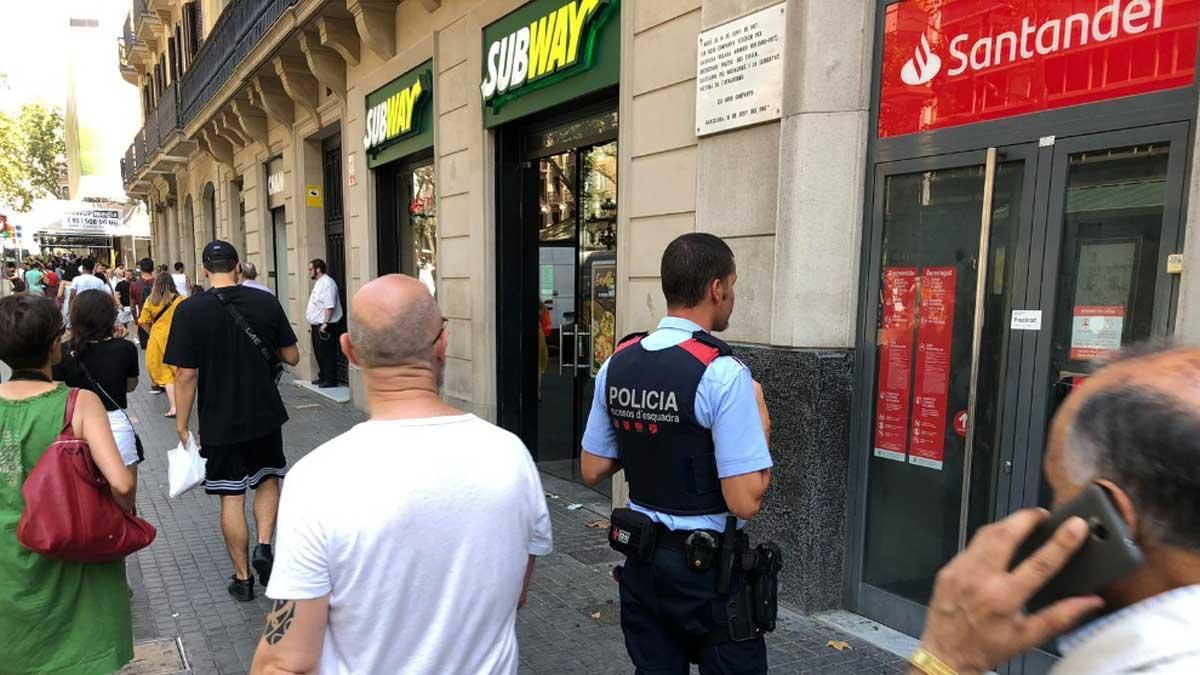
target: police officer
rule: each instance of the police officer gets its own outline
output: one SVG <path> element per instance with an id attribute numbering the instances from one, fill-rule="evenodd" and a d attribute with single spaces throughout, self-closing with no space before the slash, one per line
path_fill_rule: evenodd
<path id="1" fill-rule="evenodd" d="M 767 672 L 764 631 L 773 628 L 774 614 L 754 625 L 748 587 L 768 585 L 759 598 L 774 607 L 774 579 L 754 581 L 754 554 L 740 528 L 757 514 L 770 481 L 769 422 L 757 383 L 727 345 L 710 334 L 727 329 L 734 304 L 735 262 L 731 249 L 718 236 L 692 232 L 675 239 L 665 250 L 661 265 L 661 281 L 669 312 L 653 333 L 626 337 L 597 374 L 594 399 L 582 445 L 583 480 L 593 486 L 623 468 L 629 484 L 629 507 L 613 511 L 610 545 L 627 554 L 627 562 L 618 571 L 622 625 L 628 651 L 638 673 L 688 673 L 690 663 L 698 663 L 703 674 Z"/>

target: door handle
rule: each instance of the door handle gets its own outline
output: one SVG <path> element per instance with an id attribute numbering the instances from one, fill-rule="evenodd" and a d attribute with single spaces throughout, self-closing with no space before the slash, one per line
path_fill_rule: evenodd
<path id="1" fill-rule="evenodd" d="M 970 375 L 967 408 L 967 425 L 965 441 L 961 485 L 958 544 L 958 551 L 965 549 L 968 526 L 974 445 L 974 435 L 977 413 L 980 363 L 985 312 L 987 269 L 988 265 L 994 191 L 998 152 L 996 147 L 987 149 L 978 250 L 974 314 L 972 329 Z"/>
<path id="2" fill-rule="evenodd" d="M 564 345 L 564 338 L 568 333 L 568 328 L 572 329 L 570 334 L 574 343 L 574 324 L 565 324 L 560 327 L 559 338 L 559 365 L 558 370 L 560 375 L 562 374 L 564 365 L 564 353 L 563 349 Z M 575 357 L 573 354 L 573 367 L 574 365 Z"/>
<path id="3" fill-rule="evenodd" d="M 592 336 L 590 332 L 578 332 L 578 329 L 576 333 L 575 369 L 584 368 L 590 369 L 590 365 L 586 358 L 583 363 L 579 363 L 579 358 L 582 353 L 586 351 L 590 358 L 591 349 L 583 350 L 580 339 Z"/>

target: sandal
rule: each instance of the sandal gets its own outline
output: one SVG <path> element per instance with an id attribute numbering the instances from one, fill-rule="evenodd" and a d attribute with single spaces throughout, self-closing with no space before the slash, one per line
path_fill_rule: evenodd
<path id="1" fill-rule="evenodd" d="M 163 417 L 166 418 L 172 418 L 170 419 L 176 418 L 176 414 L 172 413 L 164 413 Z"/>

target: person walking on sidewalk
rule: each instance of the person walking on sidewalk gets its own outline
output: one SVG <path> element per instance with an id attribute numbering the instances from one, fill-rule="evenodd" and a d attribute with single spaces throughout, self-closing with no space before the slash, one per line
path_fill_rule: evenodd
<path id="1" fill-rule="evenodd" d="M 202 255 L 204 272 L 212 288 L 187 300 L 177 310 L 164 361 L 176 366 L 177 430 L 181 442 L 187 444 L 192 403 L 198 398 L 200 452 L 206 459 L 205 491 L 221 499 L 221 528 L 234 571 L 227 591 L 239 601 L 251 601 L 255 597 L 251 563 L 264 587 L 271 578 L 273 554 L 271 545 L 279 502 L 280 480 L 287 472 L 281 430 L 288 417 L 276 383 L 283 364 L 294 365 L 299 362 L 297 339 L 279 303 L 270 295 L 238 285 L 238 253 L 231 244 L 217 239 L 206 246 Z M 257 536 L 252 559 L 248 556 L 249 532 L 245 512 L 245 489 L 255 490 L 253 507 Z"/>
<path id="2" fill-rule="evenodd" d="M 137 342 L 143 353 L 147 350 L 149 342 L 149 332 L 139 323 L 144 302 L 152 292 L 154 281 L 154 264 L 152 258 L 146 257 L 139 261 L 138 265 L 139 273 L 139 278 L 131 284 L 130 291 L 132 320 L 137 328 Z M 151 384 L 150 393 L 155 394 L 165 392 L 165 389 L 150 377 Z"/>
<path id="3" fill-rule="evenodd" d="M 770 543 L 752 549 L 740 528 L 757 514 L 770 481 L 772 462 L 768 447 L 769 420 L 758 384 L 726 344 L 710 334 L 727 329 L 734 306 L 737 270 L 733 253 L 722 239 L 707 233 L 688 233 L 670 242 L 661 261 L 661 280 L 669 314 L 653 333 L 626 337 L 598 372 L 593 403 L 582 442 L 581 468 L 584 481 L 593 486 L 623 468 L 629 482 L 629 507 L 613 511 L 610 544 L 628 557 L 619 574 L 621 622 L 629 655 L 639 673 L 688 674 L 691 661 L 706 675 L 768 672 L 764 632 L 774 629 L 773 611 L 761 617 L 755 601 L 769 603 L 778 577 L 779 549 Z"/>
<path id="4" fill-rule="evenodd" d="M 50 559 L 21 547 L 15 532 L 25 504 L 21 491 L 27 477 L 63 428 L 71 389 L 52 380 L 51 372 L 60 355 L 59 339 L 63 333 L 62 317 L 54 301 L 44 296 L 22 295 L 0 298 L 0 359 L 13 369 L 11 381 L 0 384 L 0 637 L 0 673 L 53 673 L 63 675 L 89 675 L 115 672 L 133 658 L 133 636 L 124 562 L 82 563 Z M 101 400 L 90 391 L 78 391 L 71 423 L 75 435 L 87 442 L 92 459 L 108 483 L 111 498 L 125 511 L 133 510 L 134 481 L 119 455 Z"/>
<path id="5" fill-rule="evenodd" d="M 186 298 L 191 294 L 192 286 L 191 280 L 185 272 L 185 265 L 181 262 L 177 261 L 174 265 L 174 273 L 171 275 L 177 292 L 181 297 Z"/>
<path id="6" fill-rule="evenodd" d="M 318 377 L 311 382 L 321 388 L 336 387 L 340 384 L 337 371 L 338 339 L 338 327 L 343 317 L 343 310 L 336 282 L 328 275 L 326 263 L 318 258 L 310 261 L 308 269 L 311 278 L 314 282 L 306 312 L 306 319 L 311 327 L 311 338 L 313 351 L 318 365 Z"/>
<path id="7" fill-rule="evenodd" d="M 177 415 L 176 369 L 164 360 L 169 339 L 173 332 L 174 315 L 184 301 L 177 293 L 170 275 L 163 273 L 158 276 L 149 297 L 145 300 L 139 320 L 139 325 L 149 333 L 149 346 L 146 352 L 146 361 L 151 380 L 164 388 L 167 394 L 169 409 L 163 416 L 171 419 Z"/>
<path id="8" fill-rule="evenodd" d="M 258 272 L 256 266 L 251 261 L 244 261 L 240 263 L 241 285 L 260 290 L 275 295 L 275 291 L 257 280 Z"/>
<path id="9" fill-rule="evenodd" d="M 391 274 L 368 283 L 356 294 L 348 333 L 339 340 L 350 362 L 361 368 L 371 418 L 324 444 L 299 461 L 288 477 L 281 504 L 275 570 L 266 593 L 274 602 L 251 669 L 255 674 L 283 672 L 445 674 L 449 673 L 517 673 L 516 615 L 525 598 L 536 557 L 552 552 L 551 525 L 540 478 L 529 452 L 515 435 L 447 405 L 440 396 L 449 336 L 435 299 L 417 278 Z"/>
<path id="10" fill-rule="evenodd" d="M 75 298 L 72 304 L 72 328 L 70 341 L 62 346 L 62 359 L 53 369 L 54 380 L 65 382 L 68 386 L 88 390 L 99 396 L 107 412 L 111 429 L 123 462 L 136 481 L 138 465 L 144 458 L 127 411 L 127 393 L 136 390 L 139 376 L 137 349 L 129 340 L 114 338 L 114 325 L 117 315 L 108 296 L 98 291 L 86 291 Z"/>

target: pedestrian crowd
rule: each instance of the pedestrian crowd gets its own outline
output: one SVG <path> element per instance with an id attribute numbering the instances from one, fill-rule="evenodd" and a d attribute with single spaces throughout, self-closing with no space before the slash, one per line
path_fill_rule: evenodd
<path id="1" fill-rule="evenodd" d="M 298 340 L 278 300 L 231 244 L 217 240 L 202 250 L 203 288 L 176 262 L 173 274 L 146 257 L 132 270 L 108 269 L 91 259 L 57 259 L 6 270 L 13 292 L 0 300 L 0 357 L 14 372 L 0 387 L 0 645 L 0 672 L 102 673 L 117 670 L 133 656 L 128 593 L 121 561 L 81 562 L 37 554 L 19 543 L 18 522 L 28 517 L 23 487 L 66 428 L 85 441 L 108 498 L 126 513 L 133 510 L 142 447 L 126 409 L 139 380 L 139 344 L 151 382 L 164 390 L 182 447 L 197 441 L 206 462 L 203 489 L 220 500 L 220 527 L 230 558 L 229 595 L 241 602 L 264 592 L 273 602 L 253 664 L 254 673 L 516 673 L 520 659 L 515 624 L 540 558 L 554 549 L 550 520 L 538 471 L 520 438 L 447 402 L 442 396 L 449 339 L 448 325 L 428 287 L 409 275 L 385 275 L 359 288 L 348 313 L 324 260 L 309 261 L 312 289 L 306 313 L 319 388 L 340 385 L 338 354 L 361 373 L 369 419 L 318 447 L 289 470 L 283 451 L 287 414 L 277 387 L 283 369 L 300 363 Z M 729 246 L 715 236 L 693 232 L 669 243 L 660 268 L 667 313 L 654 331 L 626 337 L 599 370 L 580 455 L 583 478 L 593 486 L 623 470 L 629 485 L 629 505 L 613 510 L 607 540 L 626 560 L 614 571 L 628 656 L 638 673 L 762 673 L 768 670 L 765 635 L 776 628 L 779 571 L 791 552 L 742 530 L 761 510 L 773 479 L 768 398 L 733 348 L 715 336 L 733 322 L 738 264 Z M 1143 345 L 1099 365 L 1059 407 L 1050 429 L 1043 471 L 1057 509 L 1098 493 L 1134 562 L 1103 582 L 1044 605 L 1036 601 L 1088 542 L 1106 537 L 1095 522 L 1026 508 L 985 527 L 938 573 L 910 673 L 979 675 L 1057 639 L 1057 673 L 1200 673 L 1200 371 L 1200 349 Z M 246 512 L 247 491 L 252 493 L 253 540 Z"/>

